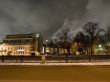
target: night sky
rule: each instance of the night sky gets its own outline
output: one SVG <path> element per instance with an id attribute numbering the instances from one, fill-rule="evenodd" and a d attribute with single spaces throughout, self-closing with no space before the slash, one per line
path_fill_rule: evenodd
<path id="1" fill-rule="evenodd" d="M 101 28 L 105 28 L 109 26 L 110 26 L 110 0 L 0 0 L 0 41 L 7 34 L 32 33 L 41 33 L 44 39 L 53 38 L 64 28 L 67 27 L 70 29 L 70 35 L 74 35 L 77 31 L 81 30 L 82 27 L 85 23 L 90 22 L 99 22 Z"/>

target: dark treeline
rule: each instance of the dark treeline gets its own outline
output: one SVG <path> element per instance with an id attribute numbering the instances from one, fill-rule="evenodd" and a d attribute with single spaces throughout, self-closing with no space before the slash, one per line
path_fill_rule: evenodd
<path id="1" fill-rule="evenodd" d="M 94 51 L 96 45 L 103 44 L 108 44 L 106 43 L 110 41 L 110 36 L 109 38 L 110 32 L 110 28 L 109 26 L 106 32 L 104 29 L 103 29 L 98 26 L 100 26 L 99 23 L 93 22 L 88 22 L 83 26 L 82 27 L 82 31 L 77 32 L 76 35 L 74 35 L 72 39 L 69 35 L 70 29 L 67 27 L 66 27 L 63 29 L 62 30 L 57 36 L 57 38 L 53 40 L 50 40 L 48 44 L 49 44 L 50 47 L 54 47 L 51 45 L 54 45 L 55 49 L 56 47 L 59 53 L 59 48 L 63 48 L 67 50 L 67 52 L 64 51 L 64 53 L 69 53 L 70 55 L 71 51 L 70 52 L 71 48 L 71 47 L 73 44 L 76 45 L 80 46 L 78 49 L 78 46 L 75 52 L 76 53 L 72 52 L 74 54 L 76 54 L 77 50 L 78 52 L 79 50 L 80 54 L 85 54 L 92 55 L 96 53 L 94 53 L 95 49 Z M 106 47 L 106 49 L 108 49 L 108 51 L 105 53 L 109 52 L 109 49 L 109 48 Z"/>

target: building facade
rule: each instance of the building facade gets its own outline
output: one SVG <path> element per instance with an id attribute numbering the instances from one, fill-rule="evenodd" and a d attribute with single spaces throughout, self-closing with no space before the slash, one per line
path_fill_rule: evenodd
<path id="1" fill-rule="evenodd" d="M 23 55 L 27 55 L 25 56 L 34 55 L 38 55 L 39 52 L 41 52 L 42 46 L 43 41 L 41 35 L 40 34 L 32 33 L 30 34 L 22 34 L 10 35 L 6 35 L 6 38 L 3 39 L 3 43 L 1 44 L 0 45 L 0 55 L 20 55 L 18 56 Z"/>

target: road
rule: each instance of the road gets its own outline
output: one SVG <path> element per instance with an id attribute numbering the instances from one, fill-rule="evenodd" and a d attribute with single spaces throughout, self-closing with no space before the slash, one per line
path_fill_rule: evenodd
<path id="1" fill-rule="evenodd" d="M 75 66 L 77 65 L 73 66 L 13 66 L 9 65 L 11 66 L 5 65 L 6 66 L 1 65 L 0 68 L 0 82 L 110 82 L 110 66 Z"/>

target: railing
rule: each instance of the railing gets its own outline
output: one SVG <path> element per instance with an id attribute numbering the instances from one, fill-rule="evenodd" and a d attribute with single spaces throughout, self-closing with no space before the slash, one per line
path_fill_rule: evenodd
<path id="1" fill-rule="evenodd" d="M 37 63 L 41 62 L 41 56 L 0 56 L 1 63 L 2 62 L 22 62 L 20 63 L 25 62 L 31 62 L 29 63 L 34 62 L 39 62 Z"/>
<path id="2" fill-rule="evenodd" d="M 77 62 L 91 62 L 100 61 L 98 62 L 105 61 L 110 61 L 110 55 L 77 55 L 79 56 L 73 55 L 48 55 L 50 56 L 45 56 L 45 62 L 52 63 L 63 63 L 70 62 L 68 63 Z M 38 63 L 42 62 L 42 56 L 0 56 L 0 62 L 20 62 L 23 63 L 21 62 L 30 63 Z"/>

